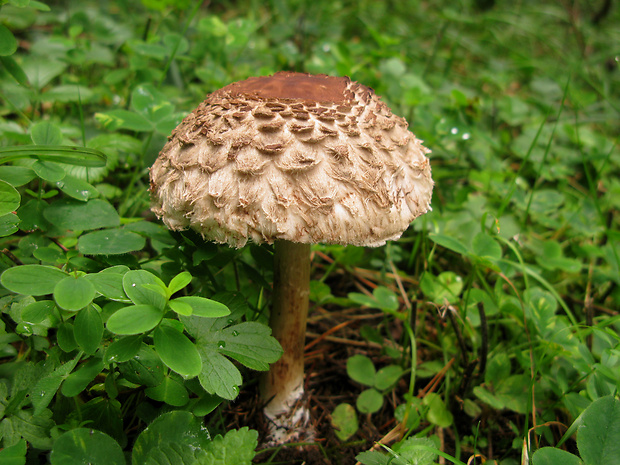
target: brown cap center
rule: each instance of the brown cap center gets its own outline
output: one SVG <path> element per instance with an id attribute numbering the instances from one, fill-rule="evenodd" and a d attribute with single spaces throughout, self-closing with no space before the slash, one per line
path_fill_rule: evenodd
<path id="1" fill-rule="evenodd" d="M 342 103 L 349 99 L 349 92 L 344 92 L 351 81 L 348 77 L 338 77 L 323 75 L 312 75 L 302 73 L 280 72 L 270 76 L 252 77 L 243 81 L 232 83 L 213 93 L 212 96 L 221 98 L 230 97 L 252 97 L 264 99 L 292 99 L 319 102 Z"/>

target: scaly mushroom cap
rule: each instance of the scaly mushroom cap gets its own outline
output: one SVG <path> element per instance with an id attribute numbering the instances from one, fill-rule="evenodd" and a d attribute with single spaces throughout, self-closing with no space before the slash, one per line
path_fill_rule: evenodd
<path id="1" fill-rule="evenodd" d="M 424 155 L 429 152 L 408 129 L 406 120 L 394 115 L 371 89 L 345 77 L 282 72 L 267 77 L 255 77 L 228 85 L 210 95 L 176 128 L 151 169 L 152 210 L 173 230 L 191 228 L 202 234 L 204 238 L 242 248 L 248 240 L 271 243 L 277 239 L 303 243 L 327 243 L 378 246 L 389 240 L 398 239 L 413 219 L 429 210 L 433 184 L 429 161 Z"/>

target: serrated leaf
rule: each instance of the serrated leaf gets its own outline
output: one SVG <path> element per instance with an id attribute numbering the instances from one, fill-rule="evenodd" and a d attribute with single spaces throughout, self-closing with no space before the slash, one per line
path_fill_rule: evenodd
<path id="1" fill-rule="evenodd" d="M 238 386 L 243 382 L 241 374 L 235 365 L 222 355 L 212 349 L 201 347 L 197 347 L 202 360 L 202 370 L 198 377 L 201 385 L 208 393 L 217 395 L 225 399 L 231 400 L 237 397 L 239 390 Z"/>
<path id="2" fill-rule="evenodd" d="M 195 345 L 181 332 L 168 325 L 160 325 L 153 333 L 154 346 L 156 351 L 162 360 L 169 368 L 185 377 L 195 377 L 201 372 L 202 364 L 200 355 Z"/>
<path id="3" fill-rule="evenodd" d="M 271 329 L 266 325 L 256 322 L 244 322 L 239 324 L 226 328 L 215 334 L 211 341 L 216 342 L 219 352 L 233 358 L 249 368 L 259 371 L 267 371 L 269 368 L 269 364 L 274 363 L 280 358 L 283 352 L 282 347 L 275 338 L 271 336 Z"/>
<path id="4" fill-rule="evenodd" d="M 203 426 L 202 421 L 185 411 L 174 411 L 163 414 L 152 422 L 139 436 L 134 445 L 132 453 L 132 465 L 139 465 L 147 464 L 160 465 L 169 464 L 182 465 L 193 465 L 197 463 L 197 454 L 204 457 L 204 451 L 210 444 L 210 436 L 207 429 Z M 168 455 L 162 452 L 170 452 Z"/>
<path id="5" fill-rule="evenodd" d="M 76 428 L 61 435 L 55 442 L 50 457 L 51 465 L 81 465 L 85 464 L 94 465 L 126 465 L 125 457 L 121 448 L 117 442 L 110 436 L 102 432 L 87 428 Z"/>
<path id="6" fill-rule="evenodd" d="M 37 416 L 45 409 L 46 409 L 58 390 L 62 382 L 76 366 L 80 358 L 79 356 L 58 367 L 50 374 L 40 379 L 35 385 L 30 392 L 31 401 L 34 408 L 34 415 Z"/>
<path id="7" fill-rule="evenodd" d="M 206 451 L 209 456 L 201 461 L 201 465 L 251 465 L 252 461 L 255 456 L 255 450 L 258 444 L 258 433 L 254 430 L 250 430 L 247 426 L 237 430 L 231 430 L 226 433 L 224 437 L 218 434 L 208 446 Z"/>

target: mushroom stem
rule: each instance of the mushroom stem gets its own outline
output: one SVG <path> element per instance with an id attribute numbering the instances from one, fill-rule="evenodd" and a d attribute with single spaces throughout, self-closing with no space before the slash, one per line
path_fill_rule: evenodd
<path id="1" fill-rule="evenodd" d="M 264 409 L 265 414 L 277 428 L 285 428 L 299 426 L 300 420 L 306 421 L 308 416 L 307 411 L 304 407 L 299 412 L 295 407 L 302 397 L 304 389 L 304 357 L 305 335 L 309 301 L 310 259 L 310 245 L 281 240 L 275 242 L 274 267 L 274 284 L 273 305 L 270 318 L 270 324 L 273 336 L 280 342 L 284 352 L 280 360 L 271 366 L 270 371 L 263 376 L 261 382 L 261 397 L 267 404 Z"/>

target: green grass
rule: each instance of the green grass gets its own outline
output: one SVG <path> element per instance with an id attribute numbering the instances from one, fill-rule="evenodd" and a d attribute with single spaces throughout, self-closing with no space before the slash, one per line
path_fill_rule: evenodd
<path id="1" fill-rule="evenodd" d="M 366 348 L 339 346 L 341 380 L 350 396 L 327 406 L 354 432 L 347 438 L 330 434 L 320 450 L 334 463 L 350 463 L 402 421 L 403 441 L 361 457 L 369 463 L 405 463 L 438 461 L 438 450 L 448 462 L 466 463 L 476 452 L 503 465 L 520 464 L 525 439 L 531 450 L 557 445 L 568 427 L 586 410 L 562 445 L 587 463 L 613 458 L 592 456 L 591 439 L 577 427 L 604 416 L 615 425 L 615 397 L 620 383 L 620 236 L 617 211 L 620 207 L 620 69 L 620 11 L 615 3 L 606 15 L 589 2 L 470 2 L 246 0 L 203 3 L 144 0 L 140 2 L 4 2 L 0 8 L 0 267 L 3 273 L 0 306 L 0 457 L 18 457 L 16 463 L 43 463 L 51 449 L 51 462 L 81 457 L 80 441 L 88 437 L 81 427 L 97 429 L 113 440 L 115 450 L 144 454 L 133 445 L 149 443 L 165 453 L 171 445 L 157 442 L 157 430 L 169 428 L 181 437 L 205 422 L 215 439 L 196 436 L 180 453 L 185 463 L 208 463 L 220 451 L 233 463 L 250 463 L 258 440 L 252 430 L 231 430 L 230 406 L 248 405 L 259 374 L 277 355 L 267 336 L 255 360 L 242 360 L 217 349 L 227 331 L 244 330 L 243 337 L 262 336 L 270 303 L 270 247 L 250 246 L 238 252 L 203 242 L 193 234 L 171 234 L 149 213 L 148 170 L 174 126 L 210 92 L 233 81 L 283 70 L 344 75 L 372 87 L 430 148 L 434 182 L 433 211 L 415 221 L 399 241 L 377 249 L 317 245 L 313 268 L 312 313 L 338 325 L 348 310 L 378 316 L 373 325 L 356 324 L 335 334 L 370 343 Z M 217 299 L 233 312 L 210 329 L 191 328 L 182 303 L 166 293 L 188 278 L 185 291 L 213 311 Z M 221 383 L 192 377 L 200 368 L 197 338 L 213 344 L 201 354 L 230 378 Z M 152 321 L 151 326 L 125 334 L 119 307 L 137 304 Z M 371 359 L 366 371 L 348 378 L 343 367 L 361 353 Z M 123 284 L 131 275 L 150 285 L 144 296 L 127 291 Z M 177 345 L 186 347 L 189 362 L 165 366 Z M 546 449 L 532 463 L 539 465 L 565 459 Z M 383 373 L 371 382 L 360 382 L 386 366 L 399 375 L 395 381 Z M 278 455 L 260 454 L 259 463 L 279 463 Z M 331 429 L 327 415 L 319 431 Z M 170 410 L 189 412 L 159 417 Z M 112 330 L 105 324 L 114 313 Z"/>

